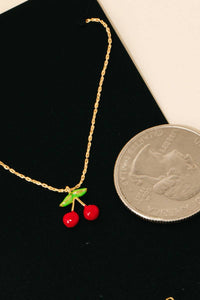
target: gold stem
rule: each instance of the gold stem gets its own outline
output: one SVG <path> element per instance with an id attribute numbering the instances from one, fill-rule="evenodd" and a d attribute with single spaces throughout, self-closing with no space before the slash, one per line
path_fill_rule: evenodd
<path id="1" fill-rule="evenodd" d="M 72 211 L 74 211 L 75 203 L 75 199 L 73 199 L 71 210 Z"/>
<path id="2" fill-rule="evenodd" d="M 87 205 L 78 198 L 75 198 L 75 200 L 76 200 L 83 206 Z"/>

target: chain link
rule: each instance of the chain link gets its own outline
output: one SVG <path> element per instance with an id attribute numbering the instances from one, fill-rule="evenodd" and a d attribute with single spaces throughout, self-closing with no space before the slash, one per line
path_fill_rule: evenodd
<path id="1" fill-rule="evenodd" d="M 86 150 L 85 157 L 84 165 L 80 179 L 80 181 L 75 186 L 71 188 L 68 185 L 64 188 L 57 188 L 24 175 L 24 174 L 20 173 L 7 165 L 1 161 L 0 162 L 0 166 L 1 166 L 6 170 L 15 175 L 27 181 L 47 189 L 54 192 L 64 193 L 68 193 L 80 187 L 84 181 L 87 172 L 90 154 L 91 146 L 92 144 L 93 134 L 95 127 L 96 117 L 98 110 L 104 78 L 108 64 L 110 56 L 112 41 L 110 29 L 106 23 L 102 20 L 98 18 L 89 18 L 91 19 L 86 19 L 86 23 L 95 22 L 100 23 L 105 29 L 107 33 L 108 39 L 108 43 L 107 50 L 104 63 L 99 82 L 99 85 L 97 91 L 96 100 L 94 106 L 93 115 L 91 121 L 91 125 L 88 137 L 88 142 Z"/>

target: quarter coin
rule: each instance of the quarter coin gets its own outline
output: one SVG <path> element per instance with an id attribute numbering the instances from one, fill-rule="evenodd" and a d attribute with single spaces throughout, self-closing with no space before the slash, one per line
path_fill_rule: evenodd
<path id="1" fill-rule="evenodd" d="M 132 138 L 122 149 L 116 161 L 114 172 L 114 181 L 117 193 L 122 201 L 131 211 L 144 218 L 149 220 L 156 221 L 169 222 L 181 220 L 189 217 L 200 211 L 200 134 L 197 130 L 177 125 L 173 125 L 167 124 L 153 127 L 143 131 Z"/>

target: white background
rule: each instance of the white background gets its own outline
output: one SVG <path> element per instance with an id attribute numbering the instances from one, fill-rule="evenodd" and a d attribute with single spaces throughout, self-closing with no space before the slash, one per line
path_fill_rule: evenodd
<path id="1" fill-rule="evenodd" d="M 0 0 L 0 13 L 2 13 L 20 4 L 23 4 L 21 3 L 28 1 L 26 0 Z"/>
<path id="2" fill-rule="evenodd" d="M 200 129 L 200 0 L 177 0 L 173 1 L 159 0 L 97 0 L 103 9 L 129 54 L 168 121 L 170 123 L 190 125 Z"/>

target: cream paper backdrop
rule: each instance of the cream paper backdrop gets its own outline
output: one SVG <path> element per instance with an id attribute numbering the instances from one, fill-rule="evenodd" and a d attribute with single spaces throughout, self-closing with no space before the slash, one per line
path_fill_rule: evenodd
<path id="1" fill-rule="evenodd" d="M 157 0 L 98 0 L 98 1 L 128 52 L 130 56 L 169 123 L 188 125 L 200 129 L 200 0 L 177 0 L 173 1 Z"/>
<path id="2" fill-rule="evenodd" d="M 26 0 L 0 0 L 0 14 L 7 11 L 8 10 L 20 4 L 23 4 L 21 3 L 28 1 Z"/>

